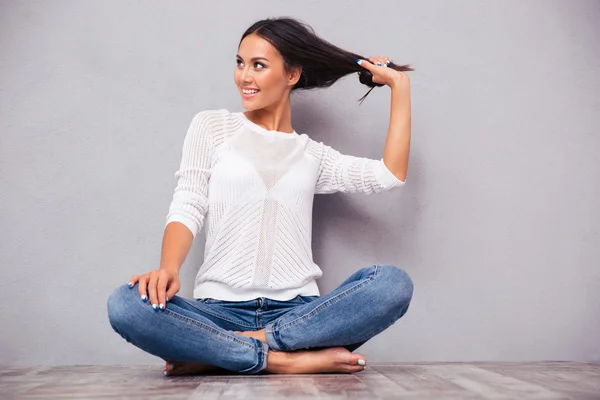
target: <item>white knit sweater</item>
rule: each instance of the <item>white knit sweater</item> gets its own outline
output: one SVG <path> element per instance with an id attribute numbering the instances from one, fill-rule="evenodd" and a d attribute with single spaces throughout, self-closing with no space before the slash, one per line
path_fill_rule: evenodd
<path id="1" fill-rule="evenodd" d="M 322 271 L 313 261 L 311 244 L 313 201 L 314 194 L 325 194 L 337 192 L 372 194 L 402 186 L 405 182 L 398 179 L 381 160 L 344 155 L 322 142 L 316 142 L 304 134 L 268 130 L 252 122 L 241 112 L 231 112 L 225 109 L 201 111 L 194 116 L 184 140 L 180 168 L 175 172 L 176 186 L 165 224 L 177 221 L 189 228 L 195 238 L 202 227 L 206 224 L 206 241 L 204 259 L 195 279 L 194 298 L 211 298 L 233 301 L 242 301 L 263 297 L 279 300 L 288 300 L 300 295 L 307 296 L 320 295 L 316 280 L 322 276 Z"/>

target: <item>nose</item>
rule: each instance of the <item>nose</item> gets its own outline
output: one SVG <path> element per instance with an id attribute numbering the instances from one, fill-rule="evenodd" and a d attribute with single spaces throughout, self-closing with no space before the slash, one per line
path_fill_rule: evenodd
<path id="1" fill-rule="evenodd" d="M 246 69 L 243 69 L 241 76 L 241 78 L 242 82 L 246 85 L 249 85 L 253 80 L 252 74 Z"/>

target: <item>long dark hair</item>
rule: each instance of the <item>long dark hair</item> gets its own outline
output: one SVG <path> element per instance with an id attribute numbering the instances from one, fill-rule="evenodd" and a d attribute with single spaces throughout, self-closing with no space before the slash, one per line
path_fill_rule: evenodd
<path id="1" fill-rule="evenodd" d="M 289 17 L 279 17 L 277 18 L 269 18 L 257 21 L 245 31 L 241 39 L 240 44 L 247 35 L 255 34 L 266 40 L 279 52 L 283 59 L 285 72 L 289 73 L 296 67 L 302 67 L 301 77 L 291 90 L 305 90 L 328 87 L 344 76 L 357 71 L 361 83 L 371 88 L 359 101 L 363 101 L 374 87 L 383 86 L 383 84 L 374 83 L 370 72 L 356 63 L 356 59 L 368 59 L 360 55 L 344 50 L 319 37 L 309 25 L 299 20 Z M 397 65 L 390 61 L 389 68 L 399 71 L 415 71 L 408 65 Z"/>

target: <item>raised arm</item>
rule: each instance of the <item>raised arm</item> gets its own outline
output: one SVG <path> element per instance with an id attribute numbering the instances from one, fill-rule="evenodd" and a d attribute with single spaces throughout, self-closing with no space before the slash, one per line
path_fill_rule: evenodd
<path id="1" fill-rule="evenodd" d="M 386 84 L 391 88 L 391 99 L 390 122 L 383 156 L 380 160 L 344 155 L 321 142 L 317 144 L 311 140 L 311 146 L 320 159 L 320 164 L 315 193 L 333 193 L 338 191 L 342 192 L 371 194 L 398 187 L 403 186 L 406 180 L 410 147 L 411 124 L 410 81 L 407 74 L 381 65 L 388 60 L 378 57 L 374 57 L 369 59 L 380 64 L 376 65 L 360 60 L 356 61 L 371 72 L 375 83 Z"/>
<path id="2" fill-rule="evenodd" d="M 315 189 L 315 194 L 326 194 L 338 192 L 371 194 L 393 189 L 402 186 L 405 182 L 397 178 L 388 168 L 382 159 L 378 160 L 343 154 L 324 143 L 311 141 L 311 145 L 320 159 L 319 171 Z"/>
<path id="3" fill-rule="evenodd" d="M 372 81 L 375 83 L 388 85 L 391 89 L 390 122 L 384 152 L 384 160 L 389 169 L 399 179 L 405 181 L 407 171 L 410 148 L 411 124 L 410 78 L 405 72 L 387 67 L 389 60 L 385 57 L 369 57 L 370 62 L 362 60 L 357 60 L 357 63 L 372 73 Z"/>

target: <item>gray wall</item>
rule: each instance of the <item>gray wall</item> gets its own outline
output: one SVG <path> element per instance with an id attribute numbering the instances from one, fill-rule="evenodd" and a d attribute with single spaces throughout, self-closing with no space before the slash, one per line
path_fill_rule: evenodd
<path id="1" fill-rule="evenodd" d="M 600 222 L 600 101 L 600 2 L 592 1 L 401 2 L 389 0 L 376 3 L 353 1 L 170 2 L 156 1 L 2 1 L 0 8 L 1 83 L 0 94 L 0 263 L 3 272 L 0 281 L 0 365 L 162 363 L 123 340 L 109 325 L 106 312 L 107 295 L 133 275 L 158 268 L 164 220 L 172 194 L 184 135 L 195 112 L 224 107 L 241 112 L 241 101 L 232 80 L 238 39 L 251 22 L 269 16 L 289 15 L 305 20 L 324 38 L 351 51 L 412 64 L 412 148 L 406 186 L 391 193 L 318 195 L 315 200 L 314 257 L 325 273 L 319 282 L 322 294 L 332 290 L 355 270 L 376 263 L 392 263 L 407 269 L 416 284 L 412 305 L 404 318 L 357 350 L 374 362 L 390 361 L 557 360 L 600 361 L 600 251 L 598 229 Z M 349 155 L 381 158 L 389 119 L 390 90 L 386 87 L 375 89 L 360 107 L 356 101 L 367 91 L 352 75 L 328 89 L 293 96 L 293 126 Z M 182 271 L 182 295 L 191 298 L 193 279 L 203 257 L 204 234 L 199 236 Z"/>

